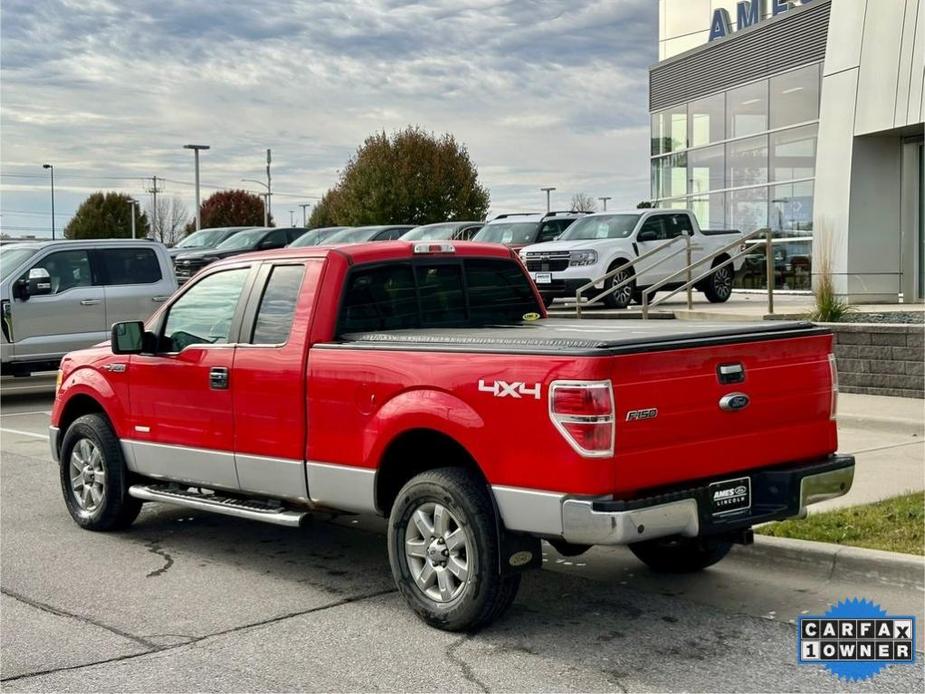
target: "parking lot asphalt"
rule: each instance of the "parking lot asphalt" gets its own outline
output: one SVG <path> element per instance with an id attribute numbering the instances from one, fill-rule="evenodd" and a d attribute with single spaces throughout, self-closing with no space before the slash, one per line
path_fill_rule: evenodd
<path id="1" fill-rule="evenodd" d="M 889 613 L 923 615 L 922 593 L 906 588 L 832 581 L 824 567 L 793 571 L 732 556 L 700 575 L 666 577 L 651 573 L 622 548 L 599 548 L 568 560 L 544 544 L 544 570 L 526 575 L 514 606 L 500 622 L 474 635 L 447 634 L 423 626 L 406 607 L 391 584 L 382 519 L 361 517 L 318 518 L 298 531 L 149 503 L 130 530 L 106 535 L 79 530 L 66 513 L 46 437 L 54 377 L 41 377 L 3 381 L 0 408 L 0 620 L 0 685 L 3 691 L 378 691 L 841 691 L 850 687 L 818 666 L 797 666 L 794 620 L 801 615 L 822 613 L 837 600 L 858 596 L 879 602 Z M 861 451 L 859 465 L 870 476 L 903 456 L 921 459 L 920 441 L 910 441 L 907 434 L 841 430 L 842 451 Z M 922 691 L 922 627 L 916 666 L 892 666 L 871 681 L 849 685 L 855 691 Z"/>

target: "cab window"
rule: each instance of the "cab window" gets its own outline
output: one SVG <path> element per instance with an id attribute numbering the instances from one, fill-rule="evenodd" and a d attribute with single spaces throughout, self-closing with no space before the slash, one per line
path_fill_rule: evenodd
<path id="1" fill-rule="evenodd" d="M 191 287 L 171 306 L 166 320 L 160 347 L 163 352 L 178 352 L 189 346 L 199 344 L 221 344 L 228 343 L 234 315 L 250 268 L 236 268 L 207 276 Z"/>
<path id="2" fill-rule="evenodd" d="M 304 273 L 304 265 L 285 265 L 273 267 L 258 309 L 250 342 L 254 344 L 273 345 L 281 345 L 288 341 L 294 314 Z"/>
<path id="3" fill-rule="evenodd" d="M 663 241 L 668 238 L 666 234 L 665 215 L 657 215 L 648 218 L 643 224 L 639 233 L 648 232 L 655 232 L 655 241 Z"/>
<path id="4" fill-rule="evenodd" d="M 59 294 L 71 289 L 82 287 L 88 287 L 94 284 L 91 272 L 91 266 L 88 252 L 84 250 L 68 250 L 51 253 L 30 268 L 44 268 L 49 274 L 51 282 L 51 294 Z M 23 277 L 28 278 L 28 271 Z"/>
<path id="5" fill-rule="evenodd" d="M 112 248 L 96 250 L 98 258 L 101 262 L 104 275 L 104 283 L 108 285 L 123 285 L 156 283 L 163 278 L 157 256 L 154 250 L 149 248 Z"/>

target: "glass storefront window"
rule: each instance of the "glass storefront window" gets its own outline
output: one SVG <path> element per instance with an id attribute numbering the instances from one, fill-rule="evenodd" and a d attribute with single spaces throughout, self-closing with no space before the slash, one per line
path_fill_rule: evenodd
<path id="1" fill-rule="evenodd" d="M 813 182 L 808 182 L 772 186 L 769 190 L 769 223 L 775 237 L 806 237 L 812 235 L 813 227 Z"/>
<path id="2" fill-rule="evenodd" d="M 691 198 L 689 207 L 694 213 L 702 229 L 721 229 L 725 228 L 725 193 L 715 193 L 708 195 L 696 196 Z"/>
<path id="3" fill-rule="evenodd" d="M 725 140 L 725 94 L 718 94 L 691 102 L 688 107 L 688 122 L 689 128 L 688 141 L 690 147 L 697 147 Z"/>
<path id="4" fill-rule="evenodd" d="M 688 170 L 688 178 L 690 186 L 690 194 L 702 194 L 710 191 L 724 188 L 725 172 L 725 152 L 723 144 L 687 152 Z"/>
<path id="5" fill-rule="evenodd" d="M 654 197 L 659 198 L 675 197 L 685 195 L 687 191 L 687 153 L 681 153 L 662 157 L 653 161 L 653 189 L 655 193 Z"/>
<path id="6" fill-rule="evenodd" d="M 726 182 L 725 187 L 732 188 L 768 182 L 768 142 L 767 135 L 729 143 L 726 146 Z"/>
<path id="7" fill-rule="evenodd" d="M 677 151 L 687 148 L 687 109 L 685 104 L 677 107 L 653 114 L 651 121 L 651 153 L 655 155 Z"/>
<path id="8" fill-rule="evenodd" d="M 740 230 L 744 235 L 756 230 L 767 228 L 768 214 L 768 191 L 766 187 L 734 191 L 727 193 L 726 212 L 726 224 L 728 228 Z"/>
<path id="9" fill-rule="evenodd" d="M 771 181 L 779 181 L 794 180 L 814 177 L 815 173 L 816 146 L 818 125 L 810 125 L 770 134 Z"/>
<path id="10" fill-rule="evenodd" d="M 816 64 L 771 78 L 770 83 L 770 128 L 774 129 L 819 119 L 820 66 Z"/>
<path id="11" fill-rule="evenodd" d="M 764 80 L 729 91 L 726 99 L 727 119 L 726 138 L 735 138 L 762 132 L 768 130 L 768 82 Z"/>

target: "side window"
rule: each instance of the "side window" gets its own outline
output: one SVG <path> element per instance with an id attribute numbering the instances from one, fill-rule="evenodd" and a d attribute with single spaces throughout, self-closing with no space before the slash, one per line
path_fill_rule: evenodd
<path id="1" fill-rule="evenodd" d="M 232 321 L 250 268 L 237 268 L 208 276 L 195 284 L 170 307 L 166 322 L 160 347 L 162 351 L 178 352 L 192 344 L 222 344 L 228 342 Z"/>
<path id="2" fill-rule="evenodd" d="M 415 268 L 421 307 L 421 318 L 425 326 L 436 327 L 447 324 L 456 325 L 465 321 L 466 315 L 465 299 L 462 278 L 462 270 L 460 264 L 447 264 L 431 265 L 419 264 Z"/>
<path id="3" fill-rule="evenodd" d="M 149 248 L 114 248 L 96 251 L 103 267 L 104 277 L 104 284 L 111 285 L 147 284 L 158 282 L 163 278 L 157 256 L 154 250 Z"/>
<path id="4" fill-rule="evenodd" d="M 263 249 L 272 249 L 284 247 L 287 243 L 286 231 L 282 229 L 269 233 L 259 245 L 258 248 Z"/>
<path id="5" fill-rule="evenodd" d="M 554 240 L 561 232 L 561 227 L 558 221 L 549 220 L 543 223 L 540 228 L 536 241 L 537 243 L 541 243 Z"/>
<path id="6" fill-rule="evenodd" d="M 685 233 L 689 235 L 693 235 L 693 229 L 690 216 L 686 214 L 679 214 L 674 216 L 674 223 L 680 234 Z"/>
<path id="7" fill-rule="evenodd" d="M 94 284 L 91 272 L 91 267 L 88 252 L 84 250 L 69 250 L 51 253 L 29 269 L 44 268 L 49 274 L 52 287 L 51 294 L 59 294 L 73 288 L 90 286 Z M 28 277 L 28 273 L 23 277 Z"/>
<path id="8" fill-rule="evenodd" d="M 400 229 L 388 229 L 377 233 L 374 240 L 379 241 L 393 240 L 397 239 L 404 234 L 406 230 Z"/>
<path id="9" fill-rule="evenodd" d="M 457 240 L 471 240 L 475 235 L 483 227 L 479 226 L 473 226 L 464 228 L 457 232 L 454 238 Z"/>
<path id="10" fill-rule="evenodd" d="M 640 230 L 640 234 L 644 231 L 654 231 L 656 235 L 655 241 L 663 241 L 667 239 L 665 228 L 665 215 L 658 215 L 649 218 L 644 222 Z"/>
<path id="11" fill-rule="evenodd" d="M 287 266 L 274 266 L 270 275 L 259 306 L 250 343 L 275 345 L 285 343 L 288 339 L 304 273 L 304 265 L 289 265 Z"/>
<path id="12" fill-rule="evenodd" d="M 396 263 L 358 271 L 351 274 L 346 292 L 340 326 L 340 333 L 361 332 L 375 330 L 392 330 L 417 327 L 420 322 L 414 280 L 410 264 Z"/>
<path id="13" fill-rule="evenodd" d="M 301 237 L 303 235 L 309 230 L 306 229 L 291 229 L 286 232 L 287 236 L 287 243 L 290 243 Z"/>

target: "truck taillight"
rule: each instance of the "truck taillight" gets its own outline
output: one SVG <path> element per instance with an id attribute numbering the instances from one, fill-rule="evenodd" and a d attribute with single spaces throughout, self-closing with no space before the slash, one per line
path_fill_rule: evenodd
<path id="1" fill-rule="evenodd" d="M 550 418 L 557 429 L 576 452 L 585 457 L 606 457 L 613 454 L 615 432 L 614 401 L 611 381 L 554 381 L 549 388 L 549 404 Z"/>
<path id="2" fill-rule="evenodd" d="M 835 355 L 830 353 L 828 356 L 830 369 L 831 383 L 830 419 L 835 420 L 837 416 L 837 406 L 839 386 L 837 367 Z"/>

